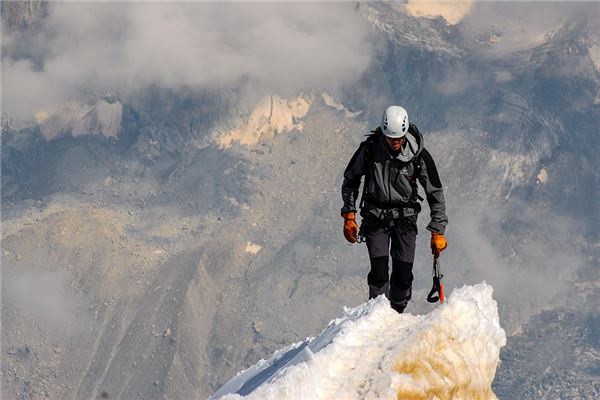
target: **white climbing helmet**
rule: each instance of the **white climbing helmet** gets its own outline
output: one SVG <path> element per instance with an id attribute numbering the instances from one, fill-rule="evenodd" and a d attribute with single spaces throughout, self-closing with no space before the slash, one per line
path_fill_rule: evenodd
<path id="1" fill-rule="evenodd" d="M 382 118 L 381 128 L 383 133 L 388 137 L 393 138 L 400 138 L 406 135 L 409 127 L 408 115 L 405 109 L 399 106 L 389 106 L 385 111 Z"/>

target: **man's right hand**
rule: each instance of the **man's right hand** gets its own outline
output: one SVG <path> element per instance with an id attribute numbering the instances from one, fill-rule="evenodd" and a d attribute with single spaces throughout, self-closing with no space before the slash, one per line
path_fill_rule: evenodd
<path id="1" fill-rule="evenodd" d="M 345 239 L 351 243 L 356 243 L 358 239 L 358 227 L 355 220 L 355 212 L 349 212 L 347 213 L 343 213 L 342 216 L 344 219 L 344 228 L 343 230 Z"/>

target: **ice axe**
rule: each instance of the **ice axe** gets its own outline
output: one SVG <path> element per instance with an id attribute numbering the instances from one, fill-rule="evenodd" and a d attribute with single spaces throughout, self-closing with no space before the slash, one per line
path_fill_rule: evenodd
<path id="1" fill-rule="evenodd" d="M 439 258 L 439 254 L 435 255 L 434 253 L 433 264 L 433 286 L 427 297 L 427 301 L 431 303 L 436 303 L 439 299 L 440 303 L 444 303 L 445 299 L 443 282 L 442 281 L 443 275 L 441 274 L 441 270 Z"/>

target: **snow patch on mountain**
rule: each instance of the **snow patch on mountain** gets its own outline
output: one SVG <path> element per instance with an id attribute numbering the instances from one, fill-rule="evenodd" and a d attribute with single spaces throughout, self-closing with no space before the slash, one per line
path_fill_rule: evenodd
<path id="1" fill-rule="evenodd" d="M 104 99 L 100 99 L 93 105 L 72 103 L 68 104 L 58 111 L 53 113 L 46 111 L 40 111 L 35 114 L 35 118 L 40 127 L 41 132 L 48 141 L 63 136 L 71 135 L 75 137 L 85 135 L 101 135 L 107 138 L 116 138 L 121 130 L 121 124 L 123 113 L 123 105 L 118 101 L 113 101 Z"/>
<path id="2" fill-rule="evenodd" d="M 449 25 L 457 25 L 470 11 L 474 2 L 473 0 L 457 0 L 453 1 L 441 0 L 430 0 L 426 1 L 418 0 L 409 0 L 406 5 L 406 9 L 410 15 L 419 17 L 434 18 L 441 16 Z"/>
<path id="3" fill-rule="evenodd" d="M 345 107 L 344 105 L 337 101 L 327 92 L 322 92 L 321 96 L 325 104 L 326 105 L 333 108 L 343 112 L 347 118 L 354 118 L 360 115 L 363 111 L 352 112 Z"/>
<path id="4" fill-rule="evenodd" d="M 537 177 L 538 182 L 541 183 L 547 183 L 548 179 L 548 174 L 546 169 L 544 168 L 542 168 L 538 174 Z"/>
<path id="5" fill-rule="evenodd" d="M 600 46 L 596 45 L 592 45 L 594 46 L 590 47 L 589 52 L 591 58 L 596 68 L 600 70 Z"/>
<path id="6" fill-rule="evenodd" d="M 301 120 L 307 113 L 313 102 L 313 97 L 300 95 L 295 99 L 289 101 L 273 94 L 272 96 L 263 97 L 252 112 L 247 122 L 240 127 L 218 135 L 216 141 L 221 148 L 229 148 L 234 142 L 238 142 L 243 145 L 250 145 L 257 144 L 259 141 L 272 138 L 277 134 L 282 133 L 286 133 L 296 130 L 302 131 L 305 125 Z"/>
<path id="7" fill-rule="evenodd" d="M 247 241 L 246 245 L 245 252 L 254 255 L 258 254 L 262 249 L 262 246 L 259 245 L 251 242 L 249 241 Z"/>
<path id="8" fill-rule="evenodd" d="M 390 308 L 389 303 L 383 296 L 352 309 L 346 309 L 342 316 L 330 322 L 327 328 L 318 336 L 277 351 L 269 360 L 263 360 L 239 374 L 214 393 L 211 399 L 231 400 L 244 398 L 253 399 L 405 399 L 459 398 L 464 399 L 496 399 L 491 387 L 499 361 L 500 350 L 506 343 L 506 335 L 499 323 L 497 305 L 492 296 L 493 288 L 485 283 L 465 287 L 454 290 L 446 302 L 427 315 L 398 314 Z"/>

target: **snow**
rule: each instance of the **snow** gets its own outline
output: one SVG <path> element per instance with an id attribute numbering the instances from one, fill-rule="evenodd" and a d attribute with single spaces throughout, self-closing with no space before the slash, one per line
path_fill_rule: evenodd
<path id="1" fill-rule="evenodd" d="M 592 61 L 598 70 L 600 70 L 600 46 L 596 45 L 594 45 L 590 47 L 589 51 L 590 57 Z"/>
<path id="2" fill-rule="evenodd" d="M 346 309 L 342 316 L 332 321 L 320 335 L 277 351 L 269 360 L 263 360 L 239 374 L 215 392 L 210 399 L 232 400 L 239 399 L 369 399 L 445 399 L 449 398 L 472 399 L 495 399 L 491 386 L 499 360 L 500 348 L 506 344 L 506 334 L 500 326 L 496 302 L 492 298 L 493 288 L 485 283 L 455 289 L 445 303 L 426 315 L 396 314 L 382 296 L 352 309 Z"/>
<path id="3" fill-rule="evenodd" d="M 457 25 L 470 11 L 474 2 L 473 0 L 456 0 L 452 1 L 444 0 L 430 0 L 426 1 L 418 0 L 409 0 L 406 5 L 406 9 L 410 15 L 419 17 L 434 18 L 440 16 L 444 18 L 449 25 Z"/>
<path id="4" fill-rule="evenodd" d="M 313 101 L 312 97 L 300 96 L 295 99 L 289 101 L 278 96 L 267 96 L 262 98 L 252 112 L 246 123 L 241 127 L 219 135 L 216 139 L 216 143 L 222 148 L 228 148 L 232 146 L 233 142 L 238 142 L 243 145 L 253 145 L 262 140 L 273 138 L 277 134 L 282 133 L 286 133 L 296 130 L 302 131 L 304 127 L 304 123 L 299 120 L 306 115 L 311 106 Z"/>
<path id="5" fill-rule="evenodd" d="M 548 174 L 546 169 L 544 168 L 542 168 L 537 176 L 538 182 L 545 183 L 547 183 L 548 179 Z"/>
<path id="6" fill-rule="evenodd" d="M 338 102 L 327 92 L 322 92 L 321 96 L 325 104 L 326 105 L 344 113 L 347 118 L 354 118 L 360 115 L 363 111 L 353 112 L 349 111 L 344 105 Z"/>
<path id="7" fill-rule="evenodd" d="M 262 248 L 262 246 L 253 243 L 249 241 L 247 241 L 246 245 L 245 252 L 254 255 L 258 254 Z"/>

